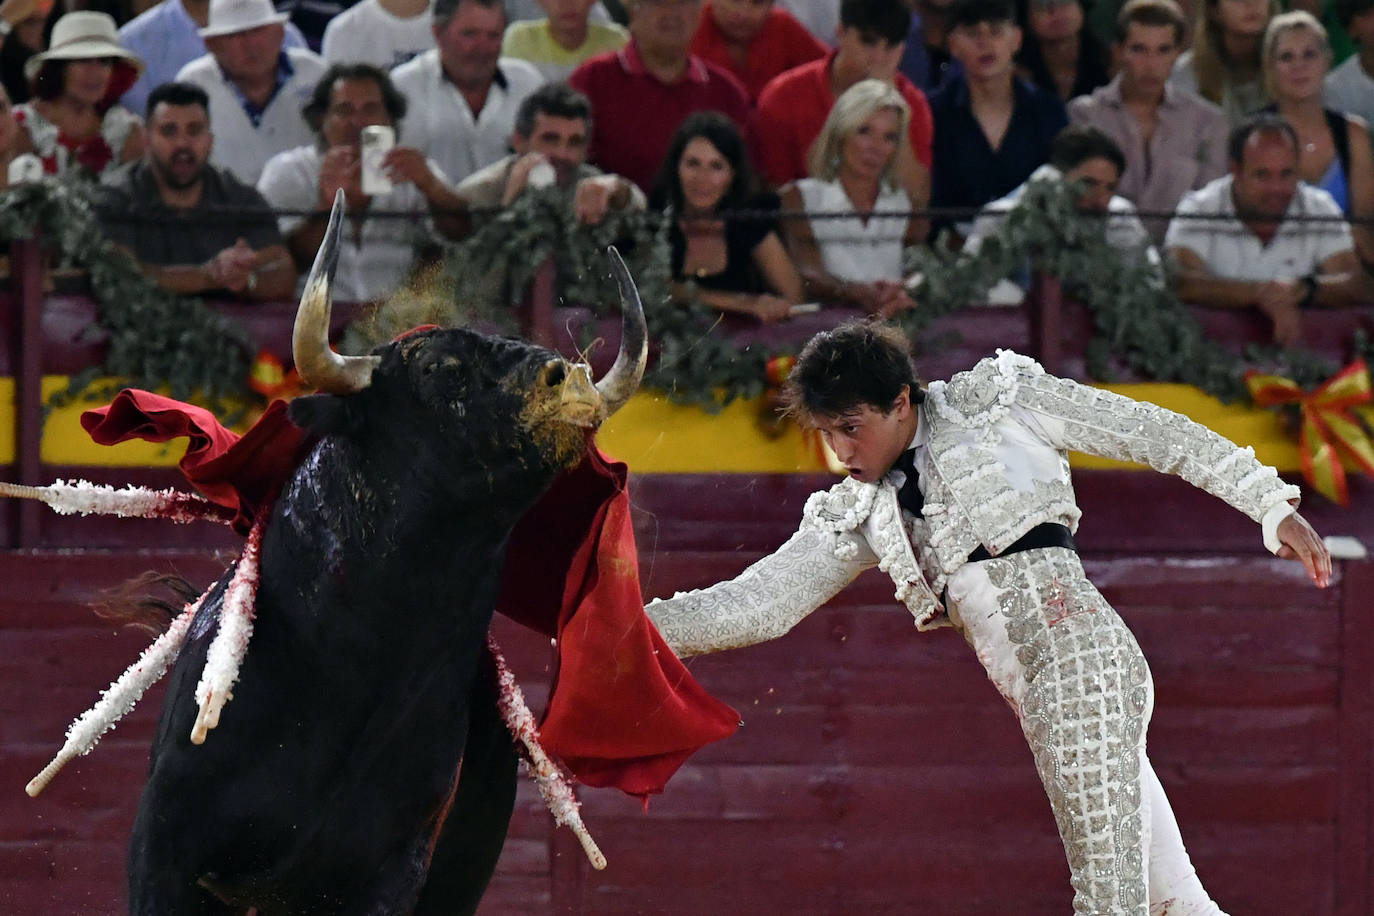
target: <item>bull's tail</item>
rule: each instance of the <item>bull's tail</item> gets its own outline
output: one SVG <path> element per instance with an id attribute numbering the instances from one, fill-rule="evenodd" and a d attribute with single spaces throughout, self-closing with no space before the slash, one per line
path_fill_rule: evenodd
<path id="1" fill-rule="evenodd" d="M 127 625 L 142 629 L 155 636 L 166 631 L 174 619 L 180 615 L 188 604 L 196 600 L 202 592 L 180 576 L 150 571 L 98 593 L 90 605 L 96 616 L 122 626 Z"/>

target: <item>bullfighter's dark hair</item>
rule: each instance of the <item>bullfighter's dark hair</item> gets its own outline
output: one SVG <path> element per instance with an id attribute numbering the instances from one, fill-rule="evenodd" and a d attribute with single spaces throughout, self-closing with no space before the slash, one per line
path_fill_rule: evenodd
<path id="1" fill-rule="evenodd" d="M 323 119 L 330 105 L 332 93 L 336 83 L 345 80 L 368 80 L 377 84 L 392 124 L 399 136 L 399 126 L 407 110 L 407 99 L 395 86 L 387 72 L 373 65 L 364 63 L 338 63 L 330 66 L 319 79 L 308 102 L 302 109 L 302 116 L 317 135 L 321 133 Z"/>
<path id="2" fill-rule="evenodd" d="M 907 40 L 910 29 L 911 13 L 902 0 L 842 0 L 839 13 L 839 22 L 842 27 L 856 30 L 863 36 L 880 38 L 890 45 L 895 45 Z"/>
<path id="3" fill-rule="evenodd" d="M 1287 120 L 1278 114 L 1266 112 L 1248 117 L 1233 128 L 1228 138 L 1228 157 L 1231 163 L 1238 165 L 1243 163 L 1245 147 L 1251 136 L 1258 134 L 1279 134 L 1285 137 L 1296 153 L 1299 149 L 1299 141 L 1295 130 Z"/>
<path id="4" fill-rule="evenodd" d="M 528 138 L 532 135 L 536 116 L 540 114 L 552 117 L 585 120 L 590 131 L 592 114 L 591 102 L 587 96 L 564 82 L 546 83 L 525 98 L 517 109 L 513 129 L 518 136 Z"/>
<path id="5" fill-rule="evenodd" d="M 460 6 L 465 2 L 485 8 L 495 8 L 501 11 L 508 18 L 504 4 L 504 0 L 435 0 L 433 5 L 432 20 L 435 26 L 442 30 L 457 12 Z"/>
<path id="6" fill-rule="evenodd" d="M 671 207 L 678 213 L 682 212 L 684 199 L 679 172 L 679 165 L 687 146 L 694 138 L 706 139 L 718 150 L 733 170 L 733 180 L 716 206 L 720 210 L 746 206 L 758 191 L 758 184 L 743 137 L 738 127 L 725 115 L 715 111 L 701 111 L 689 115 L 679 126 L 672 139 L 652 186 L 649 204 L 656 209 Z"/>
<path id="7" fill-rule="evenodd" d="M 1069 125 L 1061 130 L 1052 141 L 1049 153 L 1049 163 L 1062 172 L 1066 172 L 1091 159 L 1101 158 L 1113 162 L 1119 175 L 1125 173 L 1126 163 L 1124 153 L 1114 139 L 1098 128 L 1086 125 Z"/>
<path id="8" fill-rule="evenodd" d="M 1129 0 L 1121 8 L 1115 21 L 1115 40 L 1119 45 L 1125 42 L 1130 25 L 1135 24 L 1150 27 L 1168 26 L 1173 28 L 1175 45 L 1180 48 L 1184 46 L 1187 35 L 1187 21 L 1182 9 L 1175 0 Z M 1374 5 L 1374 0 L 1361 0 L 1368 4 Z"/>
<path id="9" fill-rule="evenodd" d="M 803 349 L 784 386 L 783 397 L 787 412 L 803 421 L 822 416 L 836 416 L 864 405 L 887 414 L 905 386 L 909 390 L 911 402 L 916 405 L 924 400 L 926 392 L 920 387 L 908 337 L 897 328 L 874 320 L 852 320 L 813 337 Z"/>
<path id="10" fill-rule="evenodd" d="M 1012 0 L 956 0 L 951 8 L 948 26 L 950 30 L 960 27 L 970 28 L 982 24 L 1002 23 L 1016 25 L 1015 7 Z"/>
<path id="11" fill-rule="evenodd" d="M 179 107 L 198 105 L 208 113 L 208 95 L 200 86 L 187 82 L 167 82 L 157 86 L 149 93 L 145 107 L 145 121 L 150 120 L 157 105 L 162 104 Z"/>

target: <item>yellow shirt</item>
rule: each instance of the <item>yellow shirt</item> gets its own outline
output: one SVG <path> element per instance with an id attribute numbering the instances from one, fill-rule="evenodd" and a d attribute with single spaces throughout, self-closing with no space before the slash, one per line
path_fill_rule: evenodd
<path id="1" fill-rule="evenodd" d="M 512 22 L 505 30 L 501 55 L 523 59 L 534 65 L 549 82 L 564 81 L 577 66 L 587 59 L 601 53 L 620 50 L 628 41 L 628 32 L 619 24 L 590 22 L 586 39 L 581 47 L 570 51 L 559 45 L 554 39 L 547 19 Z"/>

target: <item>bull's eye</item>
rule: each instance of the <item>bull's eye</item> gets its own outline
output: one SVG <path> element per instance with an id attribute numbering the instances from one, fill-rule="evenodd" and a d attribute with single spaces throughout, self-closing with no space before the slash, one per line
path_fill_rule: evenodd
<path id="1" fill-rule="evenodd" d="M 543 383 L 549 387 L 556 387 L 562 384 L 566 377 L 566 372 L 565 365 L 560 361 L 547 364 L 543 371 Z"/>

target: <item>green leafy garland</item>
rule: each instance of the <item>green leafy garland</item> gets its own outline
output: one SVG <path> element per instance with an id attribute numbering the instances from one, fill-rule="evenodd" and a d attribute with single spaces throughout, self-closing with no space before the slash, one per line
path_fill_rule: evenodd
<path id="1" fill-rule="evenodd" d="M 698 303 L 684 304 L 673 299 L 668 236 L 669 223 L 662 214 L 640 211 L 612 211 L 595 227 L 574 220 L 569 190 L 551 187 L 525 191 L 508 207 L 481 223 L 472 235 L 451 249 L 441 264 L 419 284 L 389 299 L 350 328 L 346 339 L 351 352 L 360 352 L 420 323 L 472 326 L 514 332 L 515 321 L 509 305 L 550 256 L 555 260 L 561 303 L 585 307 L 594 319 L 619 316 L 619 295 L 606 260 L 606 247 L 616 244 L 635 278 L 645 310 L 650 339 L 657 352 L 644 380 L 644 386 L 665 392 L 670 400 L 714 411 L 735 398 L 756 396 L 765 389 L 764 366 L 771 353 L 764 347 L 740 348 L 720 325 L 720 314 Z M 596 323 L 583 325 L 579 347 L 592 346 Z"/>
<path id="2" fill-rule="evenodd" d="M 1191 384 L 1227 403 L 1250 398 L 1242 376 L 1247 369 L 1257 368 L 1291 377 L 1307 390 L 1329 379 L 1340 368 L 1333 362 L 1303 349 L 1249 345 L 1238 355 L 1207 336 L 1194 316 L 1172 293 L 1164 267 L 1146 258 L 1143 250 L 1122 250 L 1107 242 L 1102 217 L 1079 213 L 1073 204 L 1081 190 L 1058 178 L 1032 179 L 994 233 L 974 255 L 942 256 L 927 248 L 913 251 L 911 261 L 925 276 L 918 298 L 922 307 L 901 318 L 902 324 L 916 336 L 929 321 L 972 302 L 983 301 L 989 289 L 999 280 L 1028 265 L 1060 280 L 1068 294 L 1083 303 L 1092 314 L 1095 336 L 1086 346 L 1087 368 L 1096 379 L 1111 379 L 1113 362 L 1151 380 Z M 1367 352 L 1369 343 L 1362 334 L 1351 343 L 1356 356 Z"/>
<path id="3" fill-rule="evenodd" d="M 349 328 L 344 349 L 357 353 L 422 322 L 514 331 L 510 290 L 524 288 L 547 257 L 555 257 L 563 302 L 585 306 L 595 319 L 618 315 L 618 295 L 603 252 L 609 244 L 618 244 L 638 282 L 657 356 L 644 382 L 677 402 L 714 410 L 736 398 L 757 396 L 765 390 L 767 361 L 789 348 L 737 347 L 714 309 L 673 301 L 665 218 L 649 212 L 612 212 L 598 227 L 574 223 L 565 193 L 552 188 L 524 193 L 406 288 Z M 1242 373 L 1252 367 L 1287 375 L 1309 390 L 1332 376 L 1338 366 L 1307 351 L 1266 346 L 1233 353 L 1207 337 L 1191 313 L 1172 295 L 1161 266 L 1107 244 L 1100 219 L 1081 214 L 1073 206 L 1076 189 L 1060 180 L 1033 180 L 977 254 L 956 256 L 920 248 L 910 253 L 911 264 L 923 274 L 918 308 L 895 319 L 918 342 L 930 322 L 982 299 L 995 283 L 1030 264 L 1056 278 L 1092 312 L 1095 334 L 1087 349 L 1089 371 L 1097 378 L 1109 378 L 1114 364 L 1148 379 L 1189 383 L 1225 401 L 1248 400 Z M 110 340 L 104 364 L 82 371 L 52 403 L 63 403 L 80 393 L 91 400 L 109 396 L 112 386 L 89 388 L 92 379 L 109 376 L 143 388 L 168 387 L 175 398 L 195 399 L 224 414 L 252 399 L 247 373 L 254 347 L 246 329 L 197 300 L 163 291 L 103 236 L 84 183 L 49 179 L 14 187 L 0 194 L 0 235 L 9 240 L 39 237 L 52 241 L 72 264 L 86 270 L 98 305 L 96 328 Z M 1374 355 L 1374 343 L 1358 332 L 1352 341 L 1353 355 Z M 591 346 L 596 322 L 587 323 L 579 346 Z"/>
<path id="4" fill-rule="evenodd" d="M 74 376 L 67 389 L 50 399 L 50 406 L 61 406 L 79 396 L 92 401 L 112 395 L 115 385 L 91 386 L 97 377 L 115 377 L 131 385 L 154 389 L 166 386 L 174 398 L 196 399 L 220 413 L 232 415 L 251 394 L 247 387 L 248 370 L 255 347 L 244 327 L 210 309 L 200 300 L 169 294 L 143 275 L 135 262 L 107 239 L 91 206 L 92 189 L 88 181 L 48 179 L 17 185 L 0 194 L 0 236 L 9 241 L 38 237 L 56 246 L 68 262 L 88 272 L 92 293 L 98 305 L 97 328 L 88 329 L 88 334 L 102 333 L 109 340 L 105 361 Z"/>

